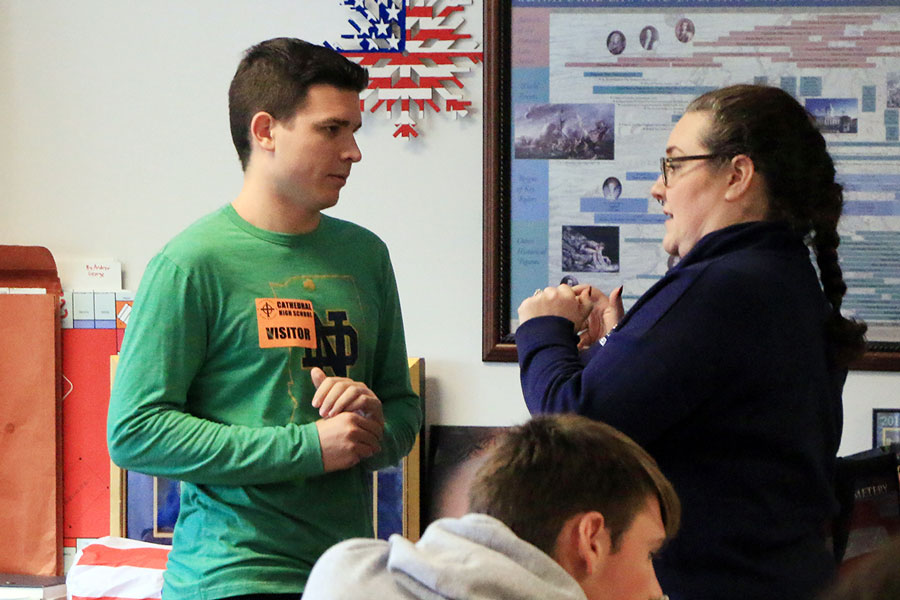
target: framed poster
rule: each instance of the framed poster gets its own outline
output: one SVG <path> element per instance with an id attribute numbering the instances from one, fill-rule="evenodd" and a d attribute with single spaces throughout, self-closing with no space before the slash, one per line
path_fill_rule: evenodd
<path id="1" fill-rule="evenodd" d="M 842 309 L 868 323 L 869 351 L 853 368 L 900 371 L 900 78 L 900 6 L 889 0 L 800 0 L 778 3 L 752 0 L 485 0 L 486 56 L 484 162 L 483 360 L 515 361 L 516 307 L 536 289 L 565 282 L 588 283 L 607 292 L 623 284 L 626 310 L 674 264 L 662 248 L 664 214 L 649 193 L 668 134 L 690 100 L 711 89 L 742 82 L 776 85 L 792 94 L 818 119 L 846 194 L 841 227 L 841 262 L 848 288 Z"/>
<path id="2" fill-rule="evenodd" d="M 163 544 L 171 544 L 180 504 L 180 482 L 121 469 L 110 461 L 110 535 Z M 420 491 L 424 465 L 421 456 L 421 431 L 410 453 L 396 465 L 372 473 L 371 485 L 374 535 L 384 539 L 395 533 L 417 542 L 422 530 Z M 419 395 L 424 411 L 425 363 L 423 358 L 408 358 L 412 389 Z M 110 381 L 114 376 L 119 356 L 110 356 Z"/>
<path id="3" fill-rule="evenodd" d="M 873 448 L 877 448 L 885 446 L 896 445 L 900 446 L 900 409 L 879 409 L 873 409 Z"/>

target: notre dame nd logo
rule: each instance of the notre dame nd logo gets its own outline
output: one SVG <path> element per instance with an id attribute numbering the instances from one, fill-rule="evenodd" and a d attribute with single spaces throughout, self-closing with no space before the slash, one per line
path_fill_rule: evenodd
<path id="1" fill-rule="evenodd" d="M 346 311 L 338 310 L 326 310 L 327 320 L 325 324 L 314 314 L 317 343 L 315 348 L 306 348 L 302 363 L 303 368 L 308 369 L 315 367 L 326 368 L 330 367 L 336 376 L 347 377 L 347 369 L 356 363 L 358 356 L 358 338 L 357 331 L 348 323 Z"/>

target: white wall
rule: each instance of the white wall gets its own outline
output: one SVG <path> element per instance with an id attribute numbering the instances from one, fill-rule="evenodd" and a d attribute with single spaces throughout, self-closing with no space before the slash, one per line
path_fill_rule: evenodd
<path id="1" fill-rule="evenodd" d="M 93 0 L 0 0 L 0 243 L 46 245 L 57 258 L 111 258 L 123 262 L 125 286 L 135 290 L 147 261 L 164 242 L 197 218 L 230 201 L 239 190 L 242 174 L 229 137 L 226 90 L 243 49 L 261 40 L 285 34 L 318 42 L 336 40 L 346 31 L 347 11 L 337 0 L 232 0 L 155 0 L 148 2 Z M 527 419 L 515 365 L 481 362 L 482 168 L 482 68 L 463 80 L 475 114 L 460 120 L 432 113 L 422 122 L 420 139 L 405 142 L 392 138 L 393 125 L 380 114 L 368 114 L 358 140 L 364 154 L 332 214 L 358 222 L 379 234 L 391 249 L 403 304 L 410 355 L 426 357 L 428 421 L 443 424 L 507 425 Z M 871 446 L 871 407 L 900 407 L 900 373 L 851 373 L 845 392 L 846 422 L 843 454 Z M 481 40 L 481 0 L 466 10 L 466 31 Z"/>

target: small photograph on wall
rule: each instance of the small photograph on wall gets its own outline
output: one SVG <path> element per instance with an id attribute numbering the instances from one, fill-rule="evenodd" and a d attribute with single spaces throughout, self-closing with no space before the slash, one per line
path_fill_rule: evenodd
<path id="1" fill-rule="evenodd" d="M 659 33 L 656 27 L 648 25 L 641 30 L 639 40 L 642 47 L 646 50 L 653 50 L 659 40 Z"/>
<path id="2" fill-rule="evenodd" d="M 822 133 L 854 134 L 858 132 L 858 100 L 854 98 L 808 98 L 805 102 L 805 107 L 814 117 Z"/>
<path id="3" fill-rule="evenodd" d="M 443 517 L 460 517 L 468 512 L 468 490 L 478 469 L 487 457 L 487 452 L 495 438 L 504 428 L 500 427 L 466 426 L 448 426 L 432 425 L 430 431 L 428 471 L 429 478 L 426 514 L 426 524 Z"/>
<path id="4" fill-rule="evenodd" d="M 677 40 L 682 43 L 688 43 L 693 37 L 695 33 L 695 26 L 692 20 L 687 18 L 681 18 L 676 22 L 675 29 L 675 35 Z"/>
<path id="5" fill-rule="evenodd" d="M 612 55 L 619 55 L 626 49 L 626 37 L 620 30 L 614 30 L 607 36 L 606 43 L 607 48 Z"/>
<path id="6" fill-rule="evenodd" d="M 587 160 L 614 160 L 614 134 L 615 128 L 613 104 L 519 104 L 514 107 L 514 159 L 564 159 Z"/>
<path id="7" fill-rule="evenodd" d="M 563 226 L 561 234 L 561 263 L 563 271 L 582 273 L 588 272 L 597 273 L 619 273 L 619 226 Z"/>
<path id="8" fill-rule="evenodd" d="M 620 180 L 616 177 L 609 177 L 604 180 L 602 187 L 603 198 L 608 201 L 615 201 L 620 197 L 622 190 L 622 186 Z"/>
<path id="9" fill-rule="evenodd" d="M 873 409 L 873 447 L 877 448 L 894 444 L 900 444 L 900 409 Z"/>
<path id="10" fill-rule="evenodd" d="M 886 76 L 887 98 L 886 104 L 887 108 L 900 108 L 900 71 L 888 72 Z"/>

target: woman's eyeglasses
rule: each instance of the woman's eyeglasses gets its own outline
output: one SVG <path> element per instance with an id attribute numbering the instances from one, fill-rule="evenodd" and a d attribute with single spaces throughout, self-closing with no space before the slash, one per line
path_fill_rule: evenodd
<path id="1" fill-rule="evenodd" d="M 705 155 L 696 155 L 672 157 L 664 157 L 660 158 L 660 168 L 664 181 L 665 187 L 668 187 L 668 179 L 673 171 L 674 173 L 673 164 L 681 162 L 717 158 L 721 155 L 717 154 L 707 154 Z"/>

